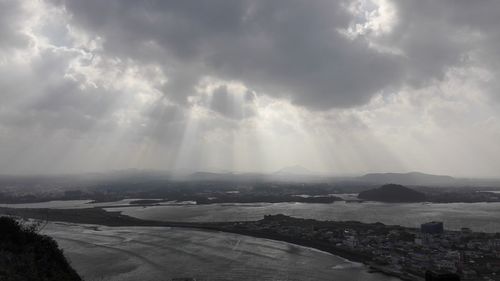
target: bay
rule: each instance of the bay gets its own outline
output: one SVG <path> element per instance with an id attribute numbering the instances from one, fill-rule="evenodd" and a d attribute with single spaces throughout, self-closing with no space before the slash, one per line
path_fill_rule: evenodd
<path id="1" fill-rule="evenodd" d="M 317 250 L 282 242 L 234 234 L 188 229 L 160 227 L 110 227 L 61 223 L 49 223 L 43 233 L 55 238 L 77 272 L 88 281 L 96 281 L 169 280 L 173 278 L 190 277 L 202 281 L 220 280 L 263 281 L 277 281 L 281 280 L 298 281 L 325 281 L 329 280 L 342 281 L 395 281 L 399 279 L 368 272 L 366 266 Z"/>
<path id="2" fill-rule="evenodd" d="M 374 202 L 352 203 L 342 201 L 329 204 L 291 203 L 228 204 L 194 205 L 172 205 L 141 207 L 109 208 L 108 210 L 119 211 L 126 215 L 143 219 L 166 221 L 200 222 L 215 221 L 241 221 L 258 220 L 269 214 L 283 214 L 295 217 L 322 220 L 329 220 L 346 221 L 351 220 L 369 223 L 379 222 L 391 225 L 400 225 L 408 227 L 419 227 L 421 223 L 432 221 L 443 221 L 446 229 L 453 230 L 459 230 L 463 227 L 468 227 L 475 231 L 492 232 L 500 232 L 500 203 L 448 203 L 444 204 L 424 203 L 407 203 L 395 204 Z"/>

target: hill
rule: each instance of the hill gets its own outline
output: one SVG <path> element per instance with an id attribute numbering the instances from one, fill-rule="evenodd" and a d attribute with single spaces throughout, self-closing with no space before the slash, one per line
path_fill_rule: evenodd
<path id="1" fill-rule="evenodd" d="M 384 184 L 388 183 L 392 183 L 404 185 L 410 185 L 433 186 L 445 186 L 452 185 L 456 183 L 456 179 L 450 176 L 442 175 L 435 175 L 416 172 L 412 172 L 408 173 L 375 173 L 367 174 L 358 178 L 360 180 L 366 182 Z"/>
<path id="2" fill-rule="evenodd" d="M 426 196 L 425 194 L 400 185 L 394 184 L 388 184 L 382 186 L 378 188 L 372 189 L 359 193 L 358 198 L 365 200 L 375 201 L 396 203 L 401 202 L 421 202 L 426 201 Z"/>
<path id="3" fill-rule="evenodd" d="M 31 281 L 47 281 L 51 280 L 66 281 L 81 281 L 81 279 L 73 268 L 69 264 L 55 241 L 50 237 L 38 234 L 33 227 L 25 227 L 15 220 L 8 217 L 0 217 L 0 280 L 7 281 L 16 281 L 20 280 Z"/>

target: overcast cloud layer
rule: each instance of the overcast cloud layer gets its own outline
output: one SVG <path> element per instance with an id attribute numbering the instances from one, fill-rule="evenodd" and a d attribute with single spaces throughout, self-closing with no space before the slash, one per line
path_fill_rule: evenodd
<path id="1" fill-rule="evenodd" d="M 460 176 L 498 177 L 500 170 L 500 43 L 500 2 L 495 0 L 465 1 L 448 0 L 274 1 L 258 0 L 224 1 L 49 0 L 31 1 L 0 0 L 0 173 L 68 173 L 130 168 L 149 168 L 167 170 L 219 170 L 269 172 L 287 166 L 298 164 L 318 172 L 339 174 L 381 171 L 419 171 Z"/>

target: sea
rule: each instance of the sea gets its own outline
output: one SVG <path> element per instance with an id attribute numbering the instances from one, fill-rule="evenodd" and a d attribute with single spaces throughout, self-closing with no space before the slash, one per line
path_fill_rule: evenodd
<path id="1" fill-rule="evenodd" d="M 360 281 L 399 280 L 377 273 L 370 273 L 367 267 L 324 252 L 283 242 L 220 232 L 201 231 L 192 229 L 157 227 L 110 227 L 50 222 L 43 231 L 56 239 L 78 272 L 87 280 L 169 280 L 173 278 L 190 277 L 199 280 L 312 280 Z M 126 215 L 143 219 L 192 222 L 258 220 L 269 214 L 284 214 L 296 217 L 324 220 L 359 221 L 368 223 L 381 222 L 385 224 L 418 227 L 422 223 L 430 221 L 443 221 L 445 229 L 456 230 L 465 227 L 484 232 L 500 232 L 500 203 L 459 203 L 439 204 L 429 203 L 393 204 L 373 202 L 336 202 L 329 204 L 289 203 L 227 204 L 197 205 L 188 202 L 181 204 L 170 202 L 157 206 L 129 206 L 130 199 L 117 202 L 92 204 L 88 201 L 57 201 L 28 204 L 5 204 L 0 206 L 31 208 L 84 208 L 100 206 L 110 211 L 119 211 Z"/>
<path id="2" fill-rule="evenodd" d="M 500 203 L 450 203 L 444 204 L 422 203 L 408 203 L 394 204 L 373 202 L 351 203 L 341 201 L 329 204 L 290 203 L 227 204 L 197 205 L 169 205 L 146 207 L 128 207 L 108 208 L 108 210 L 120 211 L 126 215 L 143 219 L 166 221 L 202 222 L 207 221 L 237 221 L 258 220 L 269 214 L 283 214 L 295 217 L 323 220 L 350 221 L 359 221 L 367 223 L 380 222 L 389 225 L 400 225 L 408 227 L 418 227 L 423 223 L 431 221 L 442 221 L 446 230 L 459 230 L 464 227 L 481 232 L 500 232 Z"/>
<path id="3" fill-rule="evenodd" d="M 126 199 L 121 201 L 111 202 L 92 203 L 88 200 L 51 201 L 47 202 L 20 204 L 0 204 L 0 207 L 23 208 L 82 208 L 103 207 L 109 211 L 119 211 L 123 214 L 142 219 L 166 221 L 199 222 L 228 221 L 245 221 L 258 220 L 269 214 L 283 214 L 295 217 L 321 220 L 352 221 L 359 221 L 367 223 L 380 222 L 389 225 L 400 225 L 408 227 L 418 227 L 423 223 L 431 221 L 443 221 L 445 229 L 452 230 L 459 230 L 464 227 L 481 232 L 500 232 L 500 203 L 390 203 L 370 202 L 340 201 L 329 204 L 295 203 L 269 203 L 197 205 L 192 202 L 179 203 L 175 202 L 168 202 L 153 206 L 138 206 L 130 205 L 130 202 L 138 199 Z"/>

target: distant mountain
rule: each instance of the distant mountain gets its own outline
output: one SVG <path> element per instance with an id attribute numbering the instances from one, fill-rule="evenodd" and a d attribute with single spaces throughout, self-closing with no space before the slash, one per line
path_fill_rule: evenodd
<path id="1" fill-rule="evenodd" d="M 393 184 L 387 184 L 378 188 L 367 190 L 359 193 L 358 198 L 365 200 L 375 201 L 396 203 L 405 202 L 421 202 L 426 201 L 426 196 L 425 194 L 411 189 L 401 185 Z"/>
<path id="2" fill-rule="evenodd" d="M 308 169 L 302 166 L 298 165 L 293 165 L 295 166 L 291 166 L 285 167 L 275 172 L 274 175 L 312 175 L 313 173 Z"/>
<path id="3" fill-rule="evenodd" d="M 205 172 L 196 172 L 189 175 L 187 179 L 197 181 L 230 181 L 235 180 L 235 175 L 231 173 L 225 173 Z"/>
<path id="4" fill-rule="evenodd" d="M 405 185 L 411 185 L 434 186 L 446 186 L 455 184 L 458 181 L 454 178 L 449 176 L 443 175 L 437 175 L 427 174 L 416 172 L 412 172 L 408 173 L 375 173 L 367 174 L 357 179 L 365 182 L 382 184 L 391 183 Z"/>

